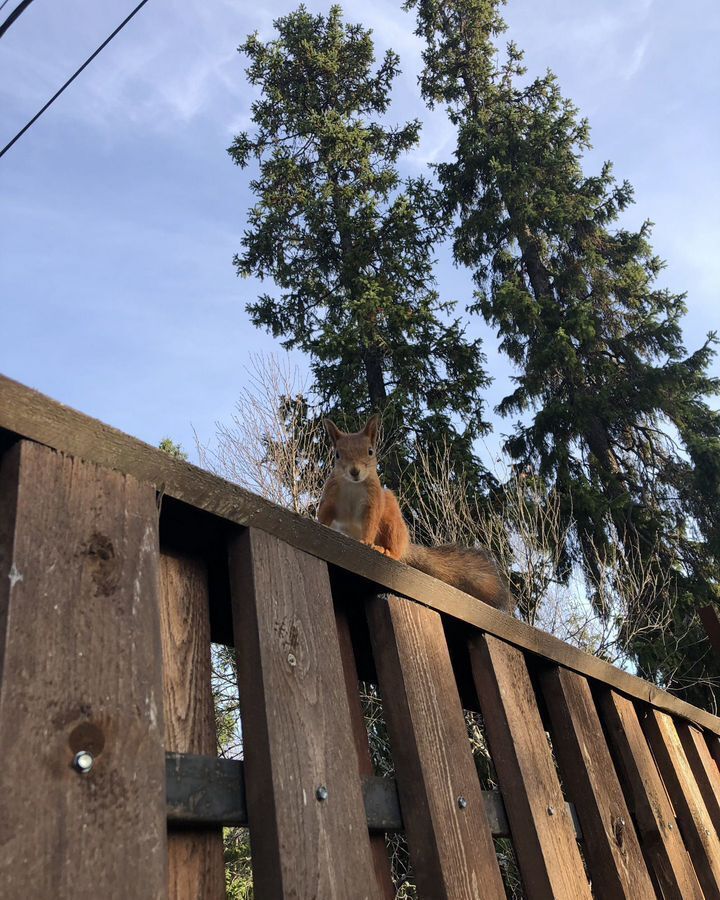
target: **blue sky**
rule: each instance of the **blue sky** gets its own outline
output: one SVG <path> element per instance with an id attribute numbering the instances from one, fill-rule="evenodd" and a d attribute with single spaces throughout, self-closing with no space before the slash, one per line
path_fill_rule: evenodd
<path id="1" fill-rule="evenodd" d="M 192 426 L 207 440 L 217 419 L 227 420 L 244 383 L 250 353 L 278 349 L 271 338 L 250 326 L 243 306 L 258 293 L 255 281 L 237 279 L 232 262 L 251 200 L 247 174 L 233 166 L 225 150 L 236 132 L 248 126 L 251 97 L 237 46 L 251 30 L 270 38 L 273 20 L 297 5 L 276 0 L 256 5 L 224 0 L 152 0 L 22 139 L 0 161 L 0 371 L 149 442 L 170 436 L 192 451 Z M 685 342 L 693 349 L 709 329 L 720 327 L 719 147 L 720 143 L 720 6 L 709 0 L 680 5 L 662 0 L 510 0 L 505 10 L 510 36 L 525 50 L 530 74 L 553 68 L 564 91 L 591 121 L 594 149 L 587 158 L 588 170 L 611 158 L 617 175 L 634 183 L 637 202 L 625 219 L 631 226 L 652 218 L 655 250 L 669 262 L 661 284 L 689 294 Z M 132 8 L 134 1 L 35 0 L 0 42 L 0 144 L 4 145 Z M 355 0 L 344 4 L 347 19 L 373 27 L 379 53 L 390 45 L 400 54 L 403 74 L 396 84 L 392 114 L 398 119 L 423 118 L 422 143 L 403 165 L 412 174 L 450 154 L 454 135 L 441 111 L 427 112 L 415 89 L 421 46 L 400 3 Z M 454 269 L 446 253 L 440 253 L 437 267 L 441 291 L 464 305 L 472 291 L 468 274 Z M 491 370 L 498 378 L 487 399 L 494 405 L 507 387 L 508 366 L 497 356 L 493 332 L 476 323 L 472 328 L 483 335 Z M 325 3 L 307 2 L 311 11 L 328 11 Z"/>

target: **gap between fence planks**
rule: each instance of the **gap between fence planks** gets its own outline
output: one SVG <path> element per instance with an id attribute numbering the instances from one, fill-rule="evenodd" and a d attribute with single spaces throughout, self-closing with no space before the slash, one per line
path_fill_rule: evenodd
<path id="1" fill-rule="evenodd" d="M 155 490 L 131 478 L 57 453 L 33 443 L 21 442 L 5 453 L 0 466 L 0 606 L 6 613 L 0 644 L 4 649 L 0 674 L 0 754 L 4 774 L 0 834 L 0 881 L 4 898 L 36 898 L 117 897 L 120 884 L 124 896 L 145 900 L 166 898 L 165 773 L 158 596 L 158 544 Z M 73 768 L 74 755 L 82 749 L 94 755 L 93 768 L 83 776 Z"/>
<path id="2" fill-rule="evenodd" d="M 302 550 L 439 611 L 465 621 L 504 640 L 589 677 L 596 678 L 626 694 L 693 721 L 720 736 L 720 718 L 687 703 L 626 672 L 504 614 L 420 572 L 377 553 L 347 537 L 271 503 L 238 487 L 78 412 L 0 374 L 0 428 L 154 484 L 160 492 L 238 524 L 251 526 L 272 534 Z"/>
<path id="3" fill-rule="evenodd" d="M 203 561 L 164 550 L 160 556 L 161 624 L 166 751 L 214 756 L 217 752 L 215 718 L 211 684 L 210 631 L 207 570 Z M 224 900 L 226 893 L 222 828 L 180 829 L 168 825 L 168 900 Z"/>

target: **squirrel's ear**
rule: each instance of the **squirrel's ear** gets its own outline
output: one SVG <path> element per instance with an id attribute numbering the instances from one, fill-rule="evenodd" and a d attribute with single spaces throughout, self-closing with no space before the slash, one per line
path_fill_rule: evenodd
<path id="1" fill-rule="evenodd" d="M 343 433 L 329 418 L 323 418 L 323 425 L 333 444 L 336 444 L 339 438 L 342 437 Z"/>
<path id="2" fill-rule="evenodd" d="M 380 421 L 380 416 L 377 413 L 368 420 L 362 432 L 367 435 L 373 445 L 375 444 L 377 438 Z"/>

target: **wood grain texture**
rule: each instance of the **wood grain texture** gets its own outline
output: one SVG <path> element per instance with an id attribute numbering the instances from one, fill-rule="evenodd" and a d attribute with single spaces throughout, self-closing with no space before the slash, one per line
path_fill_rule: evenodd
<path id="1" fill-rule="evenodd" d="M 154 488 L 129 477 L 68 458 L 39 445 L 23 442 L 4 455 L 0 474 L 3 532 L 0 554 L 0 606 L 5 609 L 4 650 L 0 680 L 0 757 L 3 761 L 3 811 L 0 820 L 0 881 L 3 897 L 12 900 L 48 900 L 107 897 L 158 900 L 166 895 L 165 763 L 163 737 L 161 652 L 159 631 L 157 514 Z M 91 772 L 81 776 L 71 765 L 78 750 L 92 751 L 95 759 Z M 19 478 L 17 495 L 11 485 Z"/>
<path id="2" fill-rule="evenodd" d="M 677 721 L 675 725 L 689 763 L 711 820 L 717 833 L 720 834 L 720 773 L 716 764 L 712 757 L 704 736 L 700 730 L 684 721 Z"/>
<path id="3" fill-rule="evenodd" d="M 502 898 L 505 894 L 462 711 L 440 616 L 403 598 L 380 595 L 368 600 L 368 620 L 408 844 L 419 896 L 428 900 Z M 463 798 L 467 805 L 462 809 L 457 799 Z"/>
<path id="4" fill-rule="evenodd" d="M 255 894 L 265 900 L 288 897 L 334 900 L 371 900 L 375 878 L 337 634 L 326 565 L 267 534 L 250 529 L 230 540 L 230 574 L 238 663 Z M 327 789 L 327 799 L 318 801 L 316 792 L 320 787 Z"/>
<path id="5" fill-rule="evenodd" d="M 644 854 L 660 888 L 663 897 L 669 900 L 700 900 L 703 895 L 678 827 L 673 808 L 642 729 L 633 702 L 611 690 L 602 690 L 598 696 L 599 707 L 630 809 L 634 816 Z"/>
<path id="6" fill-rule="evenodd" d="M 542 672 L 541 683 L 553 730 L 553 744 L 560 768 L 562 780 L 579 816 L 584 838 L 583 849 L 595 895 L 608 900 L 654 900 L 655 892 L 611 757 L 587 680 L 578 674 L 559 668 L 553 668 Z"/>
<path id="7" fill-rule="evenodd" d="M 360 700 L 357 668 L 352 643 L 350 627 L 346 612 L 336 603 L 335 610 L 336 624 L 351 721 L 353 738 L 358 758 L 358 771 L 361 778 L 375 776 L 371 758 L 367 732 Z M 390 862 L 386 846 L 384 832 L 370 834 L 370 843 L 376 882 L 371 895 L 379 900 L 394 900 L 395 890 L 391 877 Z"/>
<path id="8" fill-rule="evenodd" d="M 707 744 L 711 755 L 720 771 L 720 739 L 715 734 L 707 733 L 706 738 Z"/>
<path id="9" fill-rule="evenodd" d="M 216 739 L 213 700 L 211 686 L 210 632 L 207 567 L 201 560 L 165 551 L 160 556 L 161 620 L 165 738 L 165 751 L 212 755 L 216 755 Z M 188 829 L 168 828 L 168 900 L 217 900 L 226 896 L 222 829 Z"/>
<path id="10" fill-rule="evenodd" d="M 470 640 L 470 656 L 491 754 L 503 797 L 525 890 L 529 898 L 591 898 L 590 889 L 576 841 L 572 820 L 567 810 L 524 656 L 519 650 L 491 636 L 485 635 Z"/>
<path id="11" fill-rule="evenodd" d="M 292 513 L 223 480 L 50 399 L 0 375 L 0 428 L 152 483 L 165 494 L 234 522 L 263 530 L 301 549 L 393 591 L 467 622 L 502 639 L 615 688 L 662 709 L 684 717 L 720 735 L 720 718 L 685 702 L 624 671 L 502 613 L 414 569 L 390 559 L 333 530 Z"/>
<path id="12" fill-rule="evenodd" d="M 673 721 L 671 717 L 656 710 L 648 709 L 641 722 L 671 800 L 699 881 L 706 897 L 715 900 L 720 897 L 720 841 L 714 828 Z"/>

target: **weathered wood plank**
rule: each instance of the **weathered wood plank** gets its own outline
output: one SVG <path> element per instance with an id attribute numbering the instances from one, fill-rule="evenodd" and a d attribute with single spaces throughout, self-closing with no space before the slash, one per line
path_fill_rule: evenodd
<path id="1" fill-rule="evenodd" d="M 359 692 L 358 675 L 347 614 L 337 602 L 335 608 L 336 625 L 337 629 L 354 742 L 358 758 L 358 769 L 361 779 L 371 777 L 374 773 Z M 394 900 L 396 892 L 392 881 L 389 858 L 383 833 L 371 833 L 370 842 L 376 881 L 372 895 L 379 899 Z"/>
<path id="2" fill-rule="evenodd" d="M 675 819 L 675 814 L 642 729 L 633 702 L 611 690 L 600 690 L 597 697 L 610 744 L 614 754 L 630 809 L 635 818 L 644 854 L 655 876 L 664 897 L 670 900 L 699 900 L 704 897 Z"/>
<path id="3" fill-rule="evenodd" d="M 559 667 L 542 672 L 541 683 L 553 730 L 553 742 L 564 785 L 576 808 L 584 836 L 584 851 L 595 896 L 628 900 L 654 900 L 655 892 L 606 742 L 589 685 L 582 676 Z"/>
<path id="4" fill-rule="evenodd" d="M 470 640 L 470 655 L 490 750 L 504 800 L 514 845 L 526 892 L 529 898 L 591 898 L 591 893 L 576 841 L 573 823 L 567 810 L 524 656 L 519 650 L 487 634 Z"/>
<path id="5" fill-rule="evenodd" d="M 505 894 L 468 737 L 440 616 L 434 612 L 402 598 L 381 595 L 371 598 L 367 605 L 369 626 L 410 854 L 420 897 L 436 900 L 467 898 L 503 898 Z"/>
<path id="6" fill-rule="evenodd" d="M 161 612 L 165 738 L 166 751 L 212 755 L 216 753 L 216 736 L 211 682 L 210 635 L 207 570 L 204 562 L 164 550 L 160 558 Z M 222 832 L 221 828 L 181 830 L 170 827 L 168 833 L 168 900 L 217 900 L 226 896 Z"/>
<path id="7" fill-rule="evenodd" d="M 40 445 L 22 442 L 4 454 L 0 477 L 0 520 L 3 532 L 0 550 L 0 608 L 4 610 L 3 656 L 0 677 L 0 754 L 4 772 L 0 837 L 0 885 L 4 897 L 39 900 L 119 896 L 119 884 L 124 896 L 157 900 L 166 896 L 165 796 L 161 656 L 159 631 L 157 514 L 154 489 L 131 478 L 62 456 Z M 93 755 L 92 768 L 83 775 L 73 767 L 74 755 L 83 750 Z"/>
<path id="8" fill-rule="evenodd" d="M 679 721 L 675 723 L 687 758 L 700 791 L 708 813 L 716 831 L 720 835 L 720 774 L 717 765 L 713 759 L 703 734 L 700 730 L 684 721 Z"/>
<path id="9" fill-rule="evenodd" d="M 238 662 L 254 884 L 257 896 L 265 898 L 304 897 L 332 900 L 370 898 L 374 873 L 335 621 L 326 565 L 267 534 L 250 529 L 230 541 L 230 577 Z"/>
<path id="10" fill-rule="evenodd" d="M 277 506 L 216 477 L 87 416 L 81 414 L 7 378 L 0 376 L 0 428 L 153 483 L 172 497 L 241 525 L 252 525 L 322 559 L 342 567 L 388 589 L 467 622 L 487 632 L 591 678 L 595 678 L 627 694 L 695 722 L 720 735 L 720 719 L 685 702 L 628 673 L 502 613 L 418 571 L 379 554 L 341 534 Z"/>
<path id="11" fill-rule="evenodd" d="M 673 721 L 671 717 L 656 710 L 647 709 L 646 714 L 640 719 L 674 808 L 700 884 L 707 898 L 720 898 L 720 841 L 711 821 Z"/>

